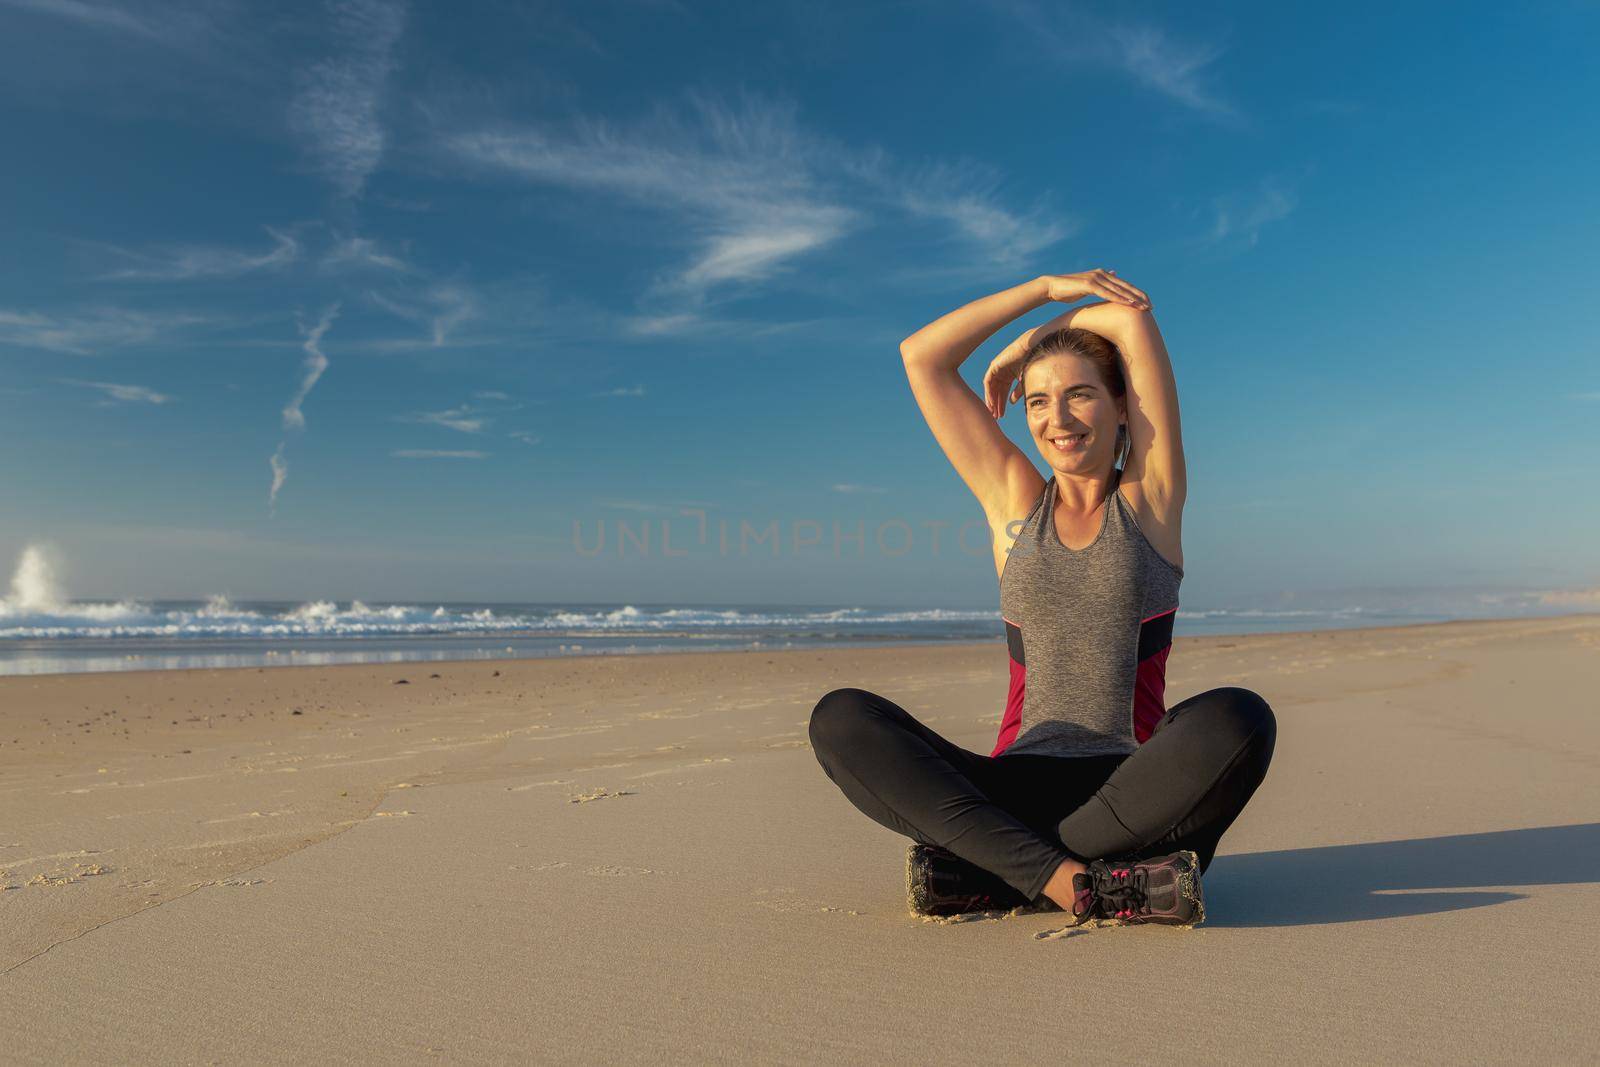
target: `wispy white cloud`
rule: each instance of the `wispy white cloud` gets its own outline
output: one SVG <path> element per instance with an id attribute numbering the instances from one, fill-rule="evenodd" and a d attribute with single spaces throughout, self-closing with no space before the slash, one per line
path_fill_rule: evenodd
<path id="1" fill-rule="evenodd" d="M 269 513 L 275 513 L 275 505 L 278 494 L 286 482 L 288 473 L 288 467 L 284 454 L 286 442 L 281 440 L 273 455 L 269 457 L 269 465 L 272 473 L 272 477 L 269 495 Z"/>
<path id="2" fill-rule="evenodd" d="M 96 390 L 102 393 L 106 403 L 140 403 L 160 405 L 171 402 L 174 398 L 143 386 L 126 384 L 64 378 L 58 380 L 63 383 Z"/>
<path id="3" fill-rule="evenodd" d="M 1208 84 L 1207 70 L 1226 50 L 1220 43 L 1180 40 L 1154 22 L 1081 4 L 1052 3 L 1047 6 L 1034 0 L 990 0 L 992 6 L 1011 15 L 1021 27 L 1022 36 L 1064 69 L 1073 62 L 1089 63 L 1121 71 L 1135 82 L 1211 119 L 1234 124 L 1244 121 L 1241 112 Z"/>
<path id="4" fill-rule="evenodd" d="M 838 318 L 782 321 L 745 320 L 707 316 L 694 312 L 672 314 L 628 316 L 606 323 L 608 329 L 620 328 L 623 333 L 636 337 L 693 336 L 697 338 L 731 338 L 758 339 L 817 325 L 837 325 Z"/>
<path id="5" fill-rule="evenodd" d="M 173 43 L 175 38 L 182 39 L 191 36 L 200 24 L 198 13 L 176 9 L 171 5 L 136 5 L 80 0 L 0 0 L 0 5 L 59 18 L 99 30 L 129 34 L 160 43 Z"/>
<path id="6" fill-rule="evenodd" d="M 459 325 L 479 315 L 479 302 L 475 293 L 464 284 L 457 282 L 433 284 L 419 293 L 410 293 L 395 297 L 373 291 L 368 294 L 374 303 L 398 317 L 425 324 L 429 330 L 429 343 L 434 347 L 441 347 L 450 342 L 450 335 Z"/>
<path id="7" fill-rule="evenodd" d="M 657 293 L 695 297 L 714 285 L 764 280 L 792 259 L 835 242 L 854 225 L 858 213 L 818 186 L 814 173 L 818 150 L 799 133 L 791 107 L 775 107 L 750 99 L 737 109 L 695 93 L 690 120 L 662 111 L 626 130 L 599 119 L 583 119 L 565 134 L 541 128 L 480 129 L 446 136 L 447 148 L 470 163 L 532 181 L 588 192 L 599 191 L 674 214 L 699 248 L 689 263 L 657 280 Z"/>
<path id="8" fill-rule="evenodd" d="M 342 51 L 338 54 L 312 63 L 301 71 L 300 86 L 290 108 L 291 126 L 305 137 L 321 171 L 343 196 L 358 197 L 381 160 L 387 135 L 380 114 L 386 83 L 396 67 L 395 50 L 407 20 L 404 4 L 382 0 L 331 0 L 328 6 L 334 37 Z"/>
<path id="9" fill-rule="evenodd" d="M 0 345 L 47 350 L 86 356 L 104 348 L 118 347 L 150 341 L 166 335 L 183 327 L 207 321 L 204 317 L 185 313 L 153 313 L 117 308 L 97 308 L 62 315 L 0 310 Z"/>
<path id="10" fill-rule="evenodd" d="M 469 405 L 462 405 L 456 408 L 432 412 L 424 412 L 398 417 L 402 421 L 434 425 L 465 433 L 481 433 L 491 420 L 473 412 Z"/>
<path id="11" fill-rule="evenodd" d="M 626 386 L 590 393 L 595 397 L 636 397 L 645 395 L 645 387 L 642 385 Z"/>
<path id="12" fill-rule="evenodd" d="M 235 277 L 257 271 L 280 269 L 295 261 L 301 254 L 299 242 L 291 235 L 266 227 L 275 245 L 266 252 L 254 253 L 218 246 L 178 245 L 147 251 L 137 251 L 108 245 L 114 254 L 134 261 L 133 265 L 120 268 L 98 276 L 100 280 L 138 280 L 161 281 Z"/>
<path id="13" fill-rule="evenodd" d="M 338 237 L 322 260 L 323 266 L 339 268 L 372 268 L 400 272 L 409 272 L 412 268 L 400 255 L 384 249 L 381 243 L 375 239 L 352 235 Z"/>
<path id="14" fill-rule="evenodd" d="M 639 316 L 626 320 L 625 327 L 628 332 L 636 336 L 667 336 L 691 331 L 703 322 L 698 315 L 691 312 L 681 312 L 672 314 Z"/>
<path id="15" fill-rule="evenodd" d="M 510 431 L 507 436 L 511 438 L 531 446 L 541 443 L 542 438 L 534 435 L 527 431 Z"/>
<path id="16" fill-rule="evenodd" d="M 305 339 L 302 348 L 305 354 L 301 384 L 281 413 L 284 429 L 303 429 L 306 423 L 301 406 L 330 363 L 321 348 L 321 341 L 339 312 L 340 304 L 335 303 L 326 310 L 318 322 L 309 329 L 301 326 Z"/>
<path id="17" fill-rule="evenodd" d="M 393 458 L 414 459 L 458 459 L 479 460 L 487 458 L 491 454 L 486 452 L 477 450 L 441 450 L 403 449 L 390 452 Z"/>
<path id="18" fill-rule="evenodd" d="M 460 286 L 449 284 L 436 287 L 429 293 L 439 311 L 432 318 L 432 335 L 435 347 L 444 345 L 450 332 L 476 314 L 477 306 L 471 292 Z"/>
<path id="19" fill-rule="evenodd" d="M 1003 175 L 990 165 L 970 160 L 939 161 L 914 168 L 894 165 L 882 154 L 869 154 L 852 164 L 852 171 L 894 207 L 912 216 L 944 222 L 975 253 L 970 268 L 991 273 L 1000 269 L 1020 269 L 1037 254 L 1081 230 L 1079 219 L 1057 213 L 1038 203 L 1023 212 L 1003 204 L 1001 194 Z"/>
<path id="20" fill-rule="evenodd" d="M 888 492 L 887 488 L 848 483 L 832 484 L 831 489 L 836 492 L 848 494 L 883 494 Z"/>
<path id="21" fill-rule="evenodd" d="M 499 391 L 477 391 L 472 394 L 474 402 L 466 402 L 444 410 L 420 412 L 396 416 L 397 421 L 436 426 L 464 433 L 477 434 L 484 432 L 494 421 L 494 416 L 519 410 L 524 406 L 514 401 L 510 395 Z M 517 437 L 516 432 L 508 436 Z"/>
<path id="22" fill-rule="evenodd" d="M 1219 241 L 1234 237 L 1242 238 L 1250 247 L 1256 245 L 1261 231 L 1265 226 L 1288 217 L 1297 205 L 1297 197 L 1293 191 L 1284 187 L 1278 179 L 1269 178 L 1263 180 L 1258 188 L 1248 193 L 1216 197 L 1212 201 L 1213 223 L 1209 236 L 1212 241 Z"/>
<path id="23" fill-rule="evenodd" d="M 1600 400 L 1600 391 L 1587 391 L 1583 392 L 1570 393 L 1570 398 L 1579 400 L 1590 401 Z"/>
<path id="24" fill-rule="evenodd" d="M 281 413 L 282 425 L 285 432 L 302 430 L 306 424 L 302 406 L 306 398 L 328 367 L 329 362 L 321 347 L 322 339 L 340 311 L 340 303 L 335 303 L 326 309 L 316 324 L 308 328 L 302 323 L 300 328 L 304 338 L 302 349 L 305 354 L 300 385 Z M 273 475 L 269 495 L 269 514 L 275 514 L 276 500 L 287 479 L 288 465 L 285 456 L 287 438 L 283 438 L 268 461 Z"/>

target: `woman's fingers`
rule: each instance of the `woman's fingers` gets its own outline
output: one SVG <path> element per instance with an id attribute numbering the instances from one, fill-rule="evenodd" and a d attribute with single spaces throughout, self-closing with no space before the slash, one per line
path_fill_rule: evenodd
<path id="1" fill-rule="evenodd" d="M 1137 287 L 1115 276 L 1116 272 L 1108 270 L 1103 272 L 1107 277 L 1102 280 L 1106 286 L 1119 292 L 1125 298 L 1137 304 L 1141 304 L 1148 307 L 1149 301 L 1147 294 Z"/>
<path id="2" fill-rule="evenodd" d="M 1109 299 L 1137 307 L 1148 306 L 1148 302 L 1143 293 L 1130 285 L 1114 278 L 1109 278 L 1102 280 L 1096 279 L 1095 284 L 1097 292 Z"/>
<path id="3" fill-rule="evenodd" d="M 1007 394 L 1010 389 L 1010 378 L 999 373 L 992 365 L 984 380 L 984 397 L 986 405 L 993 417 L 997 419 L 1002 418 L 1004 414 Z"/>
<path id="4" fill-rule="evenodd" d="M 1082 283 L 1086 291 L 1084 295 L 1095 294 L 1116 302 L 1149 308 L 1150 302 L 1144 291 L 1117 277 L 1115 271 L 1107 269 L 1096 269 L 1083 272 L 1076 276 Z"/>

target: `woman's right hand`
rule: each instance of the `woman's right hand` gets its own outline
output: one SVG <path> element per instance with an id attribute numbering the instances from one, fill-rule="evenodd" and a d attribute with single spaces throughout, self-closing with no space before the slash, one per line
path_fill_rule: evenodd
<path id="1" fill-rule="evenodd" d="M 1125 304 L 1141 310 L 1149 310 L 1151 305 L 1147 296 L 1142 290 L 1116 277 L 1116 271 L 1098 269 L 1073 274 L 1044 276 L 1049 299 L 1054 302 L 1072 302 L 1090 296 L 1100 296 L 1107 300 Z"/>
<path id="2" fill-rule="evenodd" d="M 983 383 L 983 396 L 986 407 L 995 419 L 1003 418 L 1007 403 L 1016 401 L 1018 371 L 1027 351 L 1027 345 L 1022 342 L 1031 335 L 1031 330 L 1012 342 L 992 361 L 984 376 Z"/>

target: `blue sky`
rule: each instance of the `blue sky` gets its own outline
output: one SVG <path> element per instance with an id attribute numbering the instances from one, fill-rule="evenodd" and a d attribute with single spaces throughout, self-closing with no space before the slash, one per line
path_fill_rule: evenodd
<path id="1" fill-rule="evenodd" d="M 951 546 L 958 527 L 982 516 L 921 422 L 899 364 L 897 341 L 954 306 L 1033 276 L 1109 266 L 1150 293 L 1176 368 L 1188 457 L 1185 605 L 1238 605 L 1400 587 L 1560 589 L 1574 606 L 1600 604 L 1599 352 L 1591 332 L 1595 266 L 1599 7 L 1581 2 L 1490 5 L 868 4 L 511 3 L 137 4 L 115 0 L 0 0 L 0 201 L 0 554 L 46 545 L 71 595 L 394 598 L 991 606 L 997 597 L 990 560 Z M 1061 310 L 1046 306 L 1000 333 L 969 361 L 970 382 L 1013 334 Z M 623 524 L 652 547 L 618 553 Z M 1022 414 L 1004 424 L 1031 456 Z M 779 541 L 739 543 L 778 522 Z"/>

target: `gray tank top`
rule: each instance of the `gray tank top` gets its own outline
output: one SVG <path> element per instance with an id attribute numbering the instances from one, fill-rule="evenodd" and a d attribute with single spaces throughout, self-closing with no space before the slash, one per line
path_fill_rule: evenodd
<path id="1" fill-rule="evenodd" d="M 1119 487 L 1121 472 L 1114 469 L 1113 486 L 1103 506 L 1101 528 L 1094 542 L 1077 551 L 1063 545 L 1054 526 L 1057 480 L 1052 477 L 1023 524 L 1004 565 L 1001 580 L 1001 606 L 1007 634 L 1011 679 L 1006 708 L 993 756 L 1022 753 L 1067 756 L 1125 754 L 1138 750 L 1165 714 L 1164 678 L 1183 570 L 1162 557 L 1145 537 Z"/>

